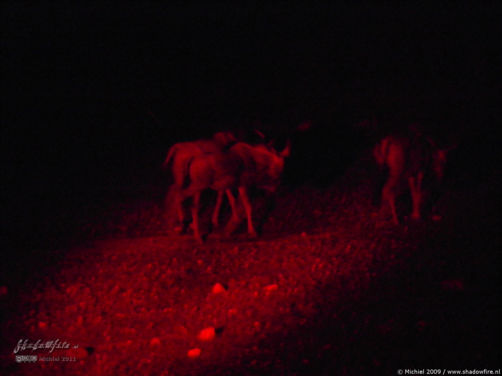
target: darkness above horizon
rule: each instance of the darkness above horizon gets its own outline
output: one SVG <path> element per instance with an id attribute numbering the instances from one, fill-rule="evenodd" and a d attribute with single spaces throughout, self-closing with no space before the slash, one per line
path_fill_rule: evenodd
<path id="1" fill-rule="evenodd" d="M 204 2 L 200 1 L 149 2 L 63 1 L 36 3 L 14 0 L 0 2 L 0 114 L 2 162 L 2 260 L 0 264 L 0 374 L 116 374 L 137 375 L 250 374 L 297 375 L 393 374 L 415 370 L 500 370 L 501 348 L 500 197 L 500 102 L 502 1 L 406 2 L 334 1 L 313 3 L 289 1 Z M 247 142 L 273 143 L 277 154 L 263 146 L 234 145 L 230 134 L 221 154 L 216 145 L 204 142 L 171 148 L 177 142 L 206 138 L 224 130 Z M 33 349 L 31 339 L 49 343 L 56 339 L 75 345 L 70 349 Z M 227 191 L 222 200 L 209 187 Z"/>
<path id="2" fill-rule="evenodd" d="M 275 123 L 296 123 L 310 118 L 320 123 L 348 125 L 345 121 L 360 120 L 373 115 L 409 119 L 421 118 L 439 122 L 471 121 L 478 116 L 480 106 L 493 107 L 495 90 L 493 57 L 499 48 L 496 25 L 500 10 L 496 5 L 439 4 L 434 6 L 357 4 L 292 4 L 249 2 L 245 5 L 205 4 L 201 2 L 177 2 L 171 5 L 145 2 L 125 2 L 119 7 L 111 4 L 58 2 L 46 5 L 10 2 L 2 4 L 2 108 L 8 166 L 14 173 L 34 165 L 34 180 L 48 172 L 51 176 L 89 173 L 94 167 L 107 172 L 123 162 L 127 168 L 153 162 L 175 140 L 203 137 L 220 128 L 256 120 Z"/>

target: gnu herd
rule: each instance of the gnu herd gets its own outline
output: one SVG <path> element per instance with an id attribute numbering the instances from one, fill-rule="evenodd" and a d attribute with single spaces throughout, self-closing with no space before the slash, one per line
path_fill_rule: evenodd
<path id="1" fill-rule="evenodd" d="M 275 148 L 272 141 L 266 141 L 262 132 L 253 130 L 259 136 L 257 142 L 251 142 L 240 139 L 231 132 L 219 132 L 214 134 L 212 138 L 177 143 L 171 146 L 162 167 L 171 173 L 173 182 L 166 200 L 167 205 L 175 209 L 178 224 L 174 227 L 177 232 L 185 232 L 189 227 L 190 219 L 186 217 L 185 203 L 191 202 L 191 226 L 196 240 L 201 244 L 204 238 L 201 232 L 199 214 L 202 193 L 207 190 L 213 190 L 217 193 L 211 218 L 212 228 L 219 227 L 220 211 L 223 201 L 227 198 L 231 211 L 231 216 L 226 228 L 226 234 L 230 235 L 241 221 L 239 207 L 243 206 L 247 222 L 247 234 L 254 239 L 258 235 L 253 220 L 253 207 L 250 192 L 255 189 L 274 193 L 279 186 L 292 146 L 289 139 L 280 151 Z M 373 143 L 372 156 L 374 169 L 379 171 L 383 183 L 378 188 L 380 203 L 380 218 L 390 217 L 390 224 L 399 225 L 405 216 L 414 221 L 422 220 L 424 207 L 432 191 L 437 190 L 443 177 L 448 152 L 454 147 L 440 148 L 434 138 L 422 130 L 418 124 L 412 124 L 401 131 L 388 133 L 380 137 Z M 411 212 L 409 216 L 400 209 L 405 206 L 395 205 L 405 196 L 411 199 Z M 301 124 L 296 131 L 304 131 L 310 127 Z"/>

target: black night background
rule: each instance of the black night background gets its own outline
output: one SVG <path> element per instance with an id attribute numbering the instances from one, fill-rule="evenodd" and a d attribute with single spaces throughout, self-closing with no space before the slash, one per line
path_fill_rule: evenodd
<path id="1" fill-rule="evenodd" d="M 500 368 L 500 295 L 499 149 L 501 49 L 501 6 L 496 2 L 306 2 L 69 2 L 32 3 L 12 0 L 1 4 L 2 263 L 0 279 L 1 365 L 8 374 L 194 374 L 396 374 L 398 369 L 429 368 Z M 291 139 L 293 152 L 286 164 L 280 196 L 272 209 L 263 209 L 264 196 L 256 192 L 257 215 L 262 223 L 259 240 L 249 242 L 242 234 L 196 246 L 189 235 L 170 235 L 163 210 L 171 176 L 160 167 L 170 146 L 177 142 L 206 138 L 223 129 L 247 136 L 258 128 L 281 149 Z M 388 131 L 406 127 L 419 122 L 444 145 L 454 143 L 441 203 L 443 221 L 378 226 L 372 181 L 378 180 L 369 158 L 373 144 Z M 59 338 L 85 346 L 74 364 L 16 364 L 12 352 L 19 338 Z M 146 280 L 137 284 L 162 296 L 134 303 L 131 316 L 105 289 L 125 291 L 136 277 Z M 115 241 L 134 245 L 150 261 L 116 247 L 117 258 L 106 258 L 115 248 L 99 244 Z M 222 283 L 229 300 L 207 301 L 205 295 L 217 281 Z M 220 330 L 208 345 L 196 342 L 199 330 L 212 325 Z M 246 309 L 247 290 L 267 291 Z M 188 349 L 201 347 L 200 359 L 187 358 Z M 170 270 L 177 276 L 170 288 L 163 279 Z M 253 264 L 273 265 L 258 276 Z M 82 311 L 68 308 L 78 300 L 87 302 Z M 111 273 L 106 281 L 90 264 Z M 321 277 L 321 267 L 329 269 L 330 278 Z M 123 333 L 126 326 L 138 329 L 137 333 Z M 270 304 L 274 293 L 283 301 Z M 192 291 L 190 300 L 178 290 Z M 313 273 L 296 274 L 296 267 Z M 151 313 L 141 316 L 139 306 Z M 206 197 L 205 212 L 213 196 Z"/>

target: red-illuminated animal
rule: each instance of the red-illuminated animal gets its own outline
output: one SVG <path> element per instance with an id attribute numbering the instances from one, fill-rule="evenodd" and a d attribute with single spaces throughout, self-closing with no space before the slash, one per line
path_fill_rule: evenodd
<path id="1" fill-rule="evenodd" d="M 239 141 L 226 151 L 213 153 L 207 153 L 194 157 L 190 164 L 188 176 L 190 183 L 186 188 L 182 189 L 178 197 L 180 201 L 177 206 L 182 208 L 182 201 L 192 196 L 192 218 L 195 237 L 199 242 L 203 242 L 200 233 L 198 216 L 200 196 L 203 191 L 209 188 L 220 192 L 238 188 L 239 196 L 246 212 L 248 233 L 252 238 L 257 236 L 252 220 L 252 208 L 248 194 L 248 188 L 253 186 L 273 192 L 279 184 L 284 167 L 285 159 L 290 153 L 290 145 L 288 144 L 283 151 L 279 152 L 272 148 L 264 145 L 250 145 Z M 233 210 L 233 221 L 237 216 L 237 212 Z"/>
<path id="2" fill-rule="evenodd" d="M 374 158 L 379 166 L 387 169 L 387 179 L 382 189 L 381 196 L 381 206 L 389 205 L 394 223 L 399 223 L 396 207 L 396 199 L 399 195 L 402 184 L 407 183 L 411 194 L 412 204 L 411 218 L 416 220 L 421 218 L 421 209 L 424 199 L 424 180 L 435 179 L 440 182 L 443 176 L 448 149 L 440 149 L 433 140 L 410 128 L 410 134 L 402 136 L 392 135 L 383 138 L 373 149 Z"/>
<path id="3" fill-rule="evenodd" d="M 180 191 L 186 186 L 190 162 L 196 157 L 208 153 L 218 153 L 223 151 L 237 141 L 232 132 L 218 132 L 213 135 L 212 139 L 183 142 L 176 143 L 170 148 L 166 158 L 163 163 L 163 166 L 166 170 L 171 164 L 174 181 L 172 188 L 174 192 L 176 209 L 179 221 L 182 229 L 184 225 L 184 215 L 182 206 L 178 196 Z M 217 202 L 212 218 L 212 222 L 215 227 L 218 226 L 218 222 L 219 212 L 222 202 L 224 191 L 218 191 Z M 235 200 L 230 191 L 227 194 L 233 212 L 236 212 Z"/>

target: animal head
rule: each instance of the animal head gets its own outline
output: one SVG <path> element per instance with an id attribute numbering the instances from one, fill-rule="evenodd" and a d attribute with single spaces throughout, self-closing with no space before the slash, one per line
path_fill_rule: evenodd
<path id="1" fill-rule="evenodd" d="M 269 191 L 275 191 L 279 185 L 281 176 L 284 169 L 285 160 L 290 154 L 291 146 L 289 141 L 285 148 L 280 152 L 268 145 L 263 144 L 255 145 L 251 145 L 243 143 L 237 143 L 233 149 L 241 158 L 245 163 L 246 174 L 248 180 L 246 184 L 256 185 L 260 188 Z"/>
<path id="2" fill-rule="evenodd" d="M 232 132 L 224 131 L 226 132 L 218 132 L 214 134 L 212 138 L 215 143 L 222 148 L 225 148 L 237 142 L 237 138 L 235 136 Z"/>
<path id="3" fill-rule="evenodd" d="M 428 140 L 433 149 L 432 169 L 435 175 L 439 181 L 442 180 L 447 162 L 447 157 L 449 152 L 453 150 L 457 147 L 457 143 L 454 144 L 445 148 L 440 148 L 434 140 L 428 137 Z"/>
<path id="4" fill-rule="evenodd" d="M 386 164 L 388 150 L 391 139 L 388 137 L 383 138 L 379 143 L 377 143 L 373 149 L 373 156 L 375 160 L 380 167 L 382 167 Z"/>
<path id="5" fill-rule="evenodd" d="M 441 181 L 444 175 L 444 171 L 446 163 L 446 154 L 443 150 L 439 149 L 434 151 L 432 165 L 432 170 L 434 174 L 439 181 Z"/>
<path id="6" fill-rule="evenodd" d="M 265 186 L 264 188 L 272 192 L 276 190 L 280 182 L 280 179 L 284 169 L 285 159 L 290 156 L 291 150 L 291 144 L 288 140 L 287 144 L 283 150 L 279 152 L 270 146 L 264 146 L 270 155 L 269 163 L 268 168 L 268 176 L 272 184 Z"/>

